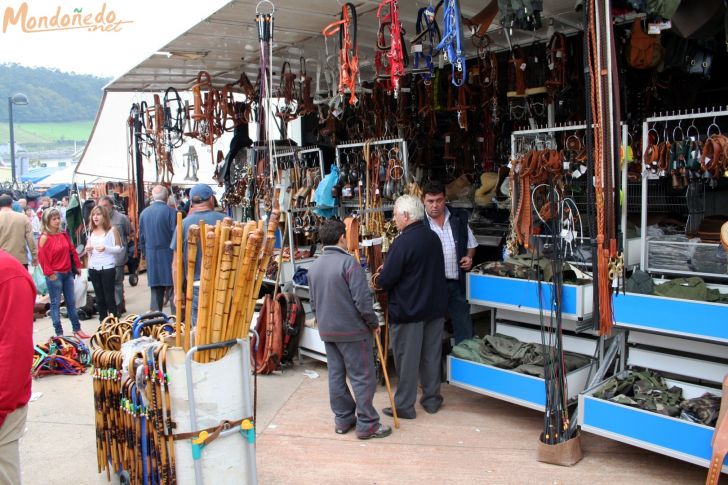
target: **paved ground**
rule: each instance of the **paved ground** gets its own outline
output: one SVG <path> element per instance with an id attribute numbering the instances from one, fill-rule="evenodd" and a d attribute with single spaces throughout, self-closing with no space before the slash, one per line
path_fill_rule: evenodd
<path id="1" fill-rule="evenodd" d="M 323 484 L 447 483 L 458 484 L 583 484 L 604 483 L 643 484 L 660 483 L 671 484 L 704 483 L 706 472 L 703 468 L 589 434 L 583 436 L 584 459 L 571 469 L 536 462 L 536 441 L 543 421 L 540 413 L 447 385 L 442 386 L 446 404 L 437 415 L 429 415 L 420 410 L 415 421 L 401 420 L 401 428 L 387 439 L 361 442 L 351 434 L 340 436 L 333 433 L 333 420 L 328 405 L 326 366 L 312 360 L 306 360 L 280 375 L 264 376 L 258 378 L 258 436 L 257 459 L 260 484 L 310 483 Z M 24 484 L 107 484 L 106 475 L 97 474 L 92 379 L 88 373 L 79 377 L 53 376 L 34 381 L 32 391 L 43 395 L 30 404 L 28 431 L 21 443 L 21 462 Z M 148 289 L 143 275 L 138 287 L 127 287 L 128 310 L 136 313 L 146 311 L 148 303 Z M 45 341 L 53 332 L 50 319 L 44 318 L 35 322 L 35 342 Z M 374 399 L 378 409 L 388 405 L 387 392 L 381 387 Z M 96 330 L 96 320 L 83 321 L 83 329 L 90 334 Z M 304 370 L 314 370 L 321 376 L 315 380 L 304 376 Z M 70 322 L 64 319 L 64 328 L 70 332 Z M 391 418 L 384 417 L 383 421 L 391 425 Z"/>

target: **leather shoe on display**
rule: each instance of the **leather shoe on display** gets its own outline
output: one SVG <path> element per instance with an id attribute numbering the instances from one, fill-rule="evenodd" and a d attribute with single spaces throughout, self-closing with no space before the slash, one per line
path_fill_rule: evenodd
<path id="1" fill-rule="evenodd" d="M 357 438 L 364 440 L 374 438 L 383 438 L 391 435 L 392 430 L 390 426 L 384 425 L 380 423 L 378 428 L 373 432 L 369 434 L 363 435 L 357 435 Z"/>
<path id="2" fill-rule="evenodd" d="M 404 412 L 397 410 L 397 414 L 398 418 L 405 419 L 414 419 L 416 418 L 416 414 L 414 411 L 410 413 Z M 388 416 L 393 417 L 392 407 L 387 407 L 382 409 L 383 414 L 387 415 Z"/>

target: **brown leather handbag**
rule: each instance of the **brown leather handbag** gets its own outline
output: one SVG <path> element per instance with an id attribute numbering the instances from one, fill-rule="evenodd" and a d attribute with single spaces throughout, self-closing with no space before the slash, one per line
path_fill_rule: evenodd
<path id="1" fill-rule="evenodd" d="M 640 19 L 635 19 L 633 24 L 631 37 L 627 45 L 626 52 L 627 60 L 630 66 L 637 69 L 650 69 L 658 66 L 662 61 L 664 57 L 664 50 L 660 42 L 660 35 L 650 35 L 644 32 Z"/>
<path id="2" fill-rule="evenodd" d="M 261 374 L 269 374 L 279 369 L 283 351 L 283 323 L 280 304 L 270 295 L 265 295 L 262 307 L 259 314 L 255 329 L 258 336 L 257 343 L 257 348 L 252 348 L 251 351 L 255 358 L 256 373 Z M 251 341 L 251 346 L 253 346 L 254 341 Z"/>

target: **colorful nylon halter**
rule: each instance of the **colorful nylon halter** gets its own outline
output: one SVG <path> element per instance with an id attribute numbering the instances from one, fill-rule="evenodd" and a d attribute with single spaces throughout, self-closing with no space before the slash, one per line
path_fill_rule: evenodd
<path id="1" fill-rule="evenodd" d="M 452 84 L 458 87 L 464 86 L 466 79 L 466 59 L 462 51 L 463 37 L 461 27 L 461 15 L 460 11 L 459 0 L 447 0 L 447 5 L 443 13 L 443 22 L 444 32 L 443 37 L 439 44 L 435 48 L 436 52 L 444 51 L 446 60 L 452 64 Z"/>
<path id="2" fill-rule="evenodd" d="M 338 93 L 343 97 L 347 88 L 351 95 L 349 101 L 349 105 L 356 105 L 358 101 L 356 94 L 356 82 L 359 69 L 358 62 L 357 27 L 357 17 L 356 10 L 353 4 L 349 3 L 345 3 L 342 7 L 340 20 L 332 23 L 325 27 L 322 32 L 325 37 L 330 37 L 339 32 L 339 82 Z"/>

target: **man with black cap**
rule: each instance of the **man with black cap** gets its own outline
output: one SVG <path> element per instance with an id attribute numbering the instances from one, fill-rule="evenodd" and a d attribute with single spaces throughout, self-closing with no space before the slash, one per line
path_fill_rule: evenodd
<path id="1" fill-rule="evenodd" d="M 187 240 L 189 227 L 192 225 L 199 225 L 200 221 L 204 221 L 207 226 L 214 226 L 216 222 L 224 219 L 224 214 L 214 211 L 214 193 L 210 186 L 203 183 L 199 183 L 192 187 L 189 194 L 190 202 L 190 209 L 189 214 L 183 221 L 183 242 L 184 252 L 183 261 L 187 261 Z M 195 283 L 193 290 L 192 313 L 192 318 L 193 326 L 196 322 L 199 290 L 199 284 Z M 200 278 L 201 258 L 200 246 L 198 244 L 194 276 L 194 281 L 198 282 Z M 175 228 L 170 245 L 171 250 L 176 253 L 177 228 Z M 174 262 L 176 254 L 173 254 L 172 267 L 173 281 L 176 276 L 176 269 Z M 186 264 L 183 264 L 183 270 L 186 271 Z"/>

